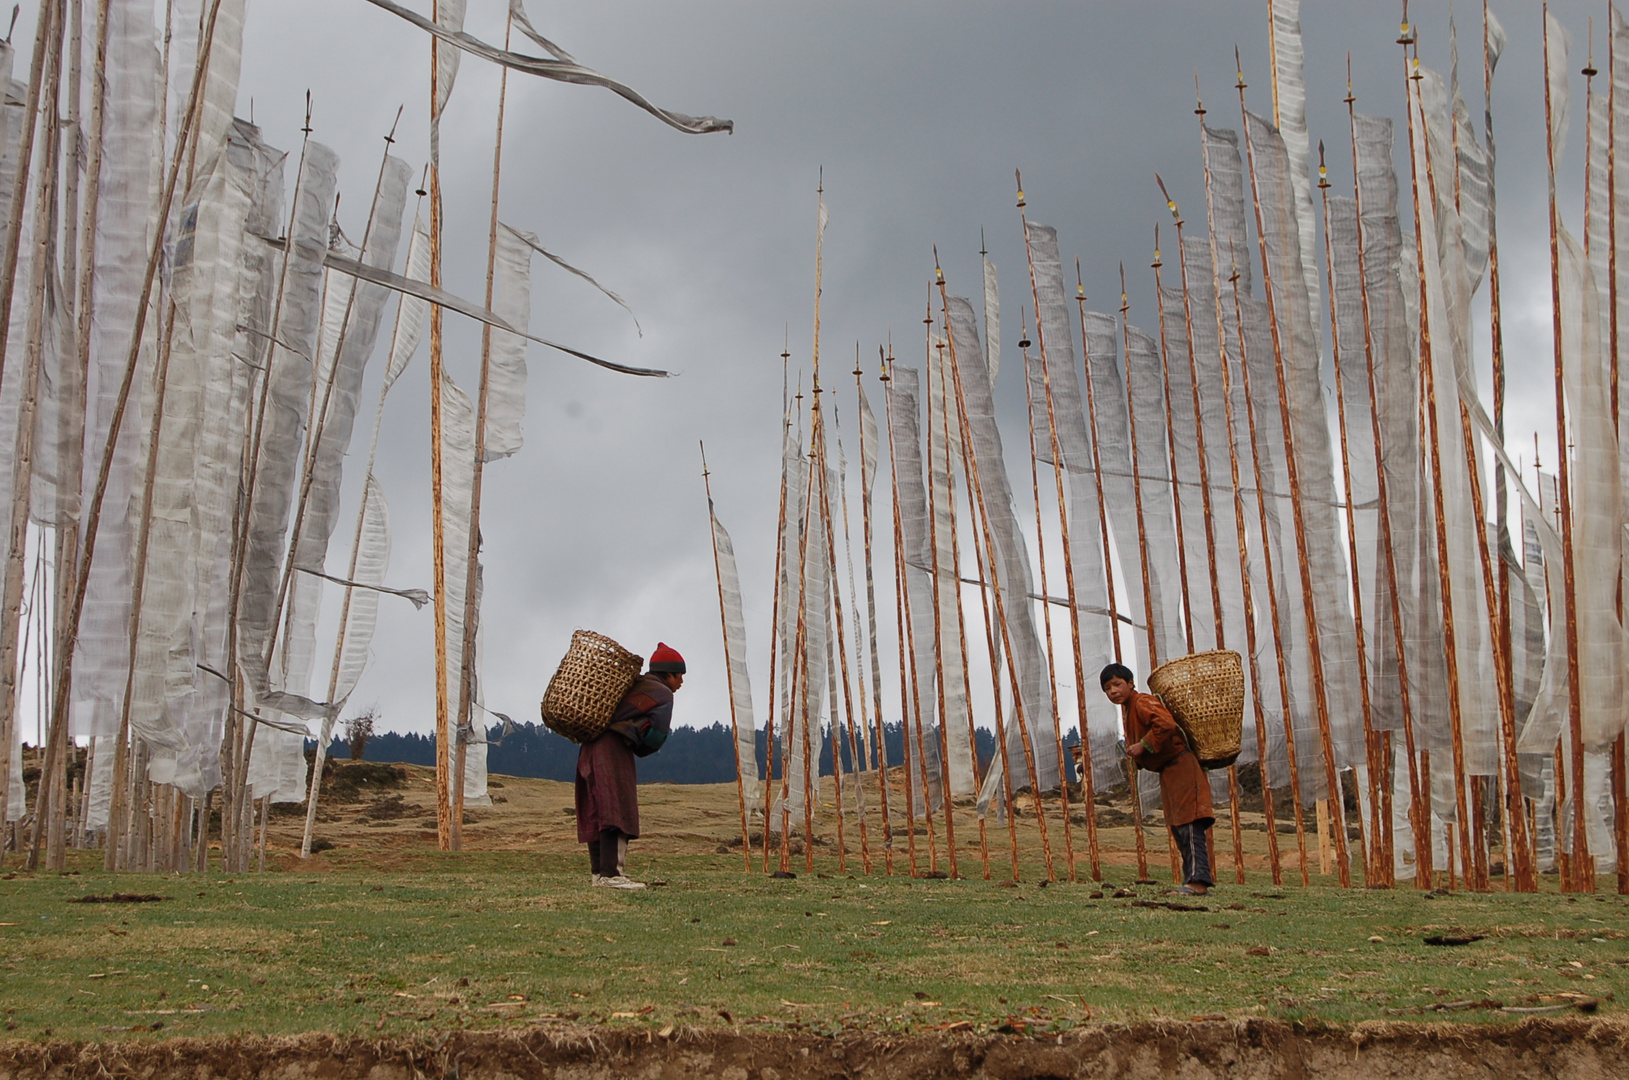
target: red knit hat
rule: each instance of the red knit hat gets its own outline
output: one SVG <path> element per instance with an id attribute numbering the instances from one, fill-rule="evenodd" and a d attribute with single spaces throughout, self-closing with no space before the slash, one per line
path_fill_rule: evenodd
<path id="1" fill-rule="evenodd" d="M 673 673 L 684 674 L 686 670 L 686 665 L 682 656 L 675 650 L 664 643 L 659 642 L 657 647 L 651 655 L 648 666 L 649 670 L 656 673 Z"/>

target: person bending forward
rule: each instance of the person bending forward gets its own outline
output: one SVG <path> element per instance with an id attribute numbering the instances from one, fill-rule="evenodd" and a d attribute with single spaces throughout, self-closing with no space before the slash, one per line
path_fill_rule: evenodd
<path id="1" fill-rule="evenodd" d="M 1134 673 L 1122 664 L 1110 664 L 1099 675 L 1103 692 L 1113 703 L 1122 706 L 1127 753 L 1138 767 L 1159 774 L 1164 817 L 1181 854 L 1185 884 L 1178 892 L 1191 895 L 1204 895 L 1213 884 L 1209 854 L 1209 831 L 1214 823 L 1209 784 L 1195 754 L 1191 751 L 1171 712 L 1156 695 L 1135 691 Z"/>
<path id="2" fill-rule="evenodd" d="M 592 886 L 642 890 L 646 885 L 625 876 L 627 842 L 640 836 L 636 758 L 654 754 L 670 734 L 674 694 L 682 686 L 686 669 L 682 655 L 660 642 L 649 663 L 649 670 L 637 679 L 622 699 L 605 731 L 596 739 L 581 746 L 575 774 L 575 806 L 579 841 L 588 846 Z"/>

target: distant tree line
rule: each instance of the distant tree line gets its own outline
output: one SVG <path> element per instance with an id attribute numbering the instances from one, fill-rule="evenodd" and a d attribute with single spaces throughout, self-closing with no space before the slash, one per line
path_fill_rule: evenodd
<path id="1" fill-rule="evenodd" d="M 676 727 L 659 753 L 640 760 L 638 768 L 640 781 L 693 784 L 733 782 L 737 776 L 731 727 L 717 722 L 709 727 Z M 496 726 L 489 732 L 488 773 L 569 782 L 573 780 L 579 746 L 537 723 L 531 722 L 513 725 L 505 735 Z M 433 766 L 436 760 L 433 735 L 372 731 L 365 740 L 362 760 Z M 897 764 L 903 760 L 903 732 L 900 723 L 884 724 L 884 735 L 889 762 Z M 993 733 L 985 729 L 977 729 L 977 748 L 981 773 L 997 750 Z M 821 773 L 831 773 L 831 738 L 825 732 L 820 747 Z M 349 742 L 336 738 L 328 751 L 331 757 L 345 759 L 353 754 Z M 762 774 L 766 743 L 765 731 L 758 729 L 756 736 L 757 760 Z M 839 746 L 845 771 L 853 769 L 845 732 Z M 1078 734 L 1073 728 L 1065 739 L 1066 746 L 1078 744 Z M 927 738 L 937 738 L 937 728 L 924 732 Z"/>

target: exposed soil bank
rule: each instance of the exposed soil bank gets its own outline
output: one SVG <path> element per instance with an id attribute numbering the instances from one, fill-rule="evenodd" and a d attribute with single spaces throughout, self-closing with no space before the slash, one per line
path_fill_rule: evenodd
<path id="1" fill-rule="evenodd" d="M 1150 1023 L 1080 1028 L 1055 1037 L 988 1036 L 954 1033 L 896 1036 L 856 1033 L 830 1038 L 809 1034 L 748 1033 L 726 1029 L 682 1029 L 666 1038 L 644 1030 L 546 1027 L 504 1032 L 455 1033 L 415 1040 L 310 1035 L 287 1038 L 238 1038 L 72 1044 L 0 1043 L 0 1080 L 115 1077 L 160 1080 L 266 1077 L 275 1080 L 502 1080 L 517 1076 L 586 1080 L 616 1077 L 794 1080 L 834 1077 L 941 1078 L 1155 1078 L 1276 1080 L 1280 1078 L 1577 1078 L 1629 1078 L 1629 1024 L 1621 1020 L 1530 1020 L 1515 1025 L 1370 1023 L 1340 1027 L 1266 1021 Z"/>

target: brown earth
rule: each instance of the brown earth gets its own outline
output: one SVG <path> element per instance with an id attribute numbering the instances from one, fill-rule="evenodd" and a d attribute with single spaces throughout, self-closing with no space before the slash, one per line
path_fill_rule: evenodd
<path id="1" fill-rule="evenodd" d="M 304 805 L 275 806 L 268 826 L 268 865 L 307 871 L 363 864 L 383 870 L 404 869 L 418 853 L 436 849 L 436 791 L 432 767 L 332 761 L 327 766 L 312 847 L 329 857 L 304 863 L 297 859 L 304 825 Z M 577 849 L 573 786 L 566 782 L 495 775 L 489 781 L 492 805 L 467 807 L 463 833 L 465 851 L 560 852 Z M 741 809 L 735 784 L 689 785 L 641 783 L 639 789 L 642 834 L 638 848 L 649 854 L 706 854 L 741 851 Z M 1117 793 L 1097 795 L 1096 813 L 1104 864 L 1114 867 L 1137 866 L 1135 822 L 1128 793 L 1123 786 Z M 839 838 L 835 826 L 836 793 L 830 776 L 820 780 L 821 815 L 814 828 L 817 850 L 834 855 L 840 843 L 851 859 L 862 850 L 853 805 L 848 805 L 845 835 Z M 1265 819 L 1259 811 L 1241 810 L 1241 845 L 1247 870 L 1268 869 Z M 1171 873 L 1175 855 L 1157 813 L 1145 819 L 1145 841 L 1151 877 Z M 889 784 L 895 852 L 908 848 L 902 769 L 890 770 Z M 1018 797 L 1019 845 L 1027 859 L 1041 855 L 1032 795 Z M 1216 869 L 1229 875 L 1233 870 L 1232 829 L 1225 804 L 1219 805 L 1214 844 Z M 970 853 L 978 847 L 979 825 L 973 805 L 956 805 L 954 823 L 959 850 Z M 1052 847 L 1061 860 L 1066 846 L 1059 801 L 1055 794 L 1045 800 Z M 1074 847 L 1083 861 L 1086 852 L 1085 807 L 1077 795 L 1070 803 Z M 867 779 L 870 844 L 881 844 L 880 798 L 874 779 Z M 1294 873 L 1296 844 L 1287 815 L 1277 822 L 1285 874 Z M 762 850 L 762 808 L 747 808 L 753 851 Z M 990 822 L 987 844 L 998 860 L 1008 846 L 1005 829 Z M 1319 873 L 1317 837 L 1308 823 L 1312 873 Z M 802 855 L 802 820 L 791 822 L 794 854 Z M 940 807 L 932 820 L 941 854 L 945 845 Z M 915 842 L 925 856 L 926 822 L 916 820 Z M 778 844 L 779 820 L 771 822 L 771 841 Z"/>
<path id="2" fill-rule="evenodd" d="M 561 1026 L 500 1033 L 452 1033 L 420 1040 L 341 1038 L 326 1036 L 84 1044 L 0 1043 L 0 1080 L 74 1080 L 97 1077 L 137 1077 L 141 1080 L 206 1080 L 265 1076 L 274 1080 L 509 1080 L 518 1076 L 584 1080 L 625 1076 L 735 1080 L 811 1080 L 830 1077 L 947 1078 L 1123 1078 L 1127 1080 L 1236 1078 L 1300 1080 L 1312 1076 L 1334 1080 L 1383 1077 L 1482 1078 L 1629 1078 L 1629 1026 L 1619 1020 L 1532 1020 L 1511 1027 L 1459 1027 L 1371 1023 L 1352 1026 L 1307 1026 L 1273 1021 L 1169 1022 L 1087 1027 L 1056 1037 L 978 1036 L 954 1032 L 915 1036 L 782 1034 L 710 1029 L 647 1031 Z"/>

